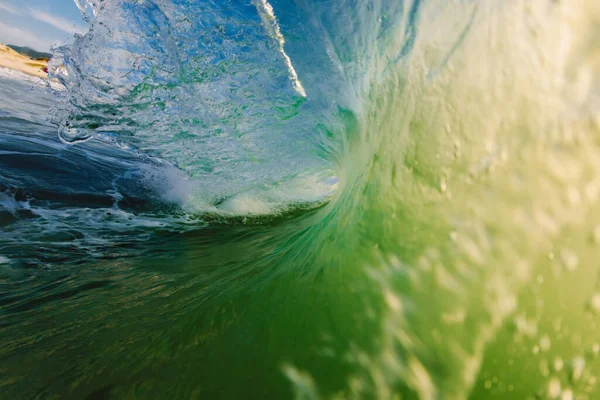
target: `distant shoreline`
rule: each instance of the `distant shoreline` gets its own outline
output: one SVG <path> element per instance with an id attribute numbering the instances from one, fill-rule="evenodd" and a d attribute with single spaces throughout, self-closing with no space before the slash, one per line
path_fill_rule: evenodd
<path id="1" fill-rule="evenodd" d="M 47 78 L 47 73 L 48 61 L 46 58 L 34 59 L 24 55 L 22 55 L 7 46 L 0 44 L 0 67 L 2 67 L 18 71 L 33 76 L 43 78 Z"/>
<path id="2" fill-rule="evenodd" d="M 52 56 L 52 54 L 47 52 L 41 52 L 25 46 L 19 46 L 8 44 L 5 45 L 20 54 L 27 57 L 34 59 L 45 59 L 49 60 Z"/>

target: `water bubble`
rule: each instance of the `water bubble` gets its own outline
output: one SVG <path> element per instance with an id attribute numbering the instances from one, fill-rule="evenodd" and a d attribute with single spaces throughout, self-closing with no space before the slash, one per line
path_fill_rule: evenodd
<path id="1" fill-rule="evenodd" d="M 66 143 L 71 144 L 79 142 L 84 142 L 94 137 L 95 130 L 83 128 L 72 128 L 64 126 L 60 126 L 58 132 L 60 140 Z"/>

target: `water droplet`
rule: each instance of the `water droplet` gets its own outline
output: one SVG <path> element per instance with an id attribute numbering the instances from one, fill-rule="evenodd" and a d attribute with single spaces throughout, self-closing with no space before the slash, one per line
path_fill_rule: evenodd
<path id="1" fill-rule="evenodd" d="M 559 380 L 555 377 L 553 377 L 548 384 L 548 396 L 551 398 L 559 398 L 559 397 L 561 393 L 561 385 Z"/>
<path id="2" fill-rule="evenodd" d="M 592 353 L 596 358 L 600 353 L 600 344 L 596 343 L 595 342 L 592 346 Z"/>
<path id="3" fill-rule="evenodd" d="M 455 141 L 454 144 L 454 156 L 457 160 L 461 155 L 461 146 L 459 141 Z"/>
<path id="4" fill-rule="evenodd" d="M 564 364 L 563 360 L 559 357 L 557 357 L 556 359 L 555 357 L 553 364 L 555 371 L 561 371 L 564 365 Z"/>
<path id="5" fill-rule="evenodd" d="M 560 255 L 561 261 L 566 270 L 571 272 L 576 270 L 579 263 L 579 257 L 573 252 L 569 250 L 565 249 L 561 251 Z"/>
<path id="6" fill-rule="evenodd" d="M 388 291 L 385 295 L 385 299 L 387 303 L 390 308 L 391 309 L 396 312 L 400 311 L 402 309 L 402 305 L 400 299 L 394 294 Z"/>
<path id="7" fill-rule="evenodd" d="M 553 323 L 553 327 L 554 331 L 558 333 L 559 332 L 562 330 L 562 322 L 561 318 L 557 318 Z"/>
<path id="8" fill-rule="evenodd" d="M 535 320 L 530 320 L 524 315 L 518 315 L 514 321 L 515 326 L 518 332 L 523 335 L 529 337 L 534 337 L 537 333 L 537 324 Z"/>
<path id="9" fill-rule="evenodd" d="M 596 293 L 591 296 L 591 297 L 588 304 L 590 309 L 597 314 L 600 314 L 600 293 Z"/>
<path id="10" fill-rule="evenodd" d="M 546 335 L 544 335 L 540 340 L 540 349 L 545 352 L 549 350 L 551 346 L 551 342 L 549 337 Z"/>
<path id="11" fill-rule="evenodd" d="M 574 358 L 571 363 L 571 377 L 574 382 L 579 381 L 582 377 L 585 366 L 585 361 L 583 357 L 579 356 L 575 358 Z"/>
<path id="12" fill-rule="evenodd" d="M 570 390 L 572 389 L 567 389 L 563 391 L 560 399 L 563 400 L 572 400 L 574 399 L 573 394 L 574 393 Z"/>

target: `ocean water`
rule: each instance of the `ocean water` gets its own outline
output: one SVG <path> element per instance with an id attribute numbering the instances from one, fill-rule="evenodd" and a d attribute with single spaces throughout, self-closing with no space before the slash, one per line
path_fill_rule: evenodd
<path id="1" fill-rule="evenodd" d="M 594 0 L 558 1 L 394 0 L 75 0 L 90 24 L 89 32 L 54 50 L 49 82 L 0 69 L 0 399 L 563 399 L 600 399 L 600 263 L 600 3 Z"/>

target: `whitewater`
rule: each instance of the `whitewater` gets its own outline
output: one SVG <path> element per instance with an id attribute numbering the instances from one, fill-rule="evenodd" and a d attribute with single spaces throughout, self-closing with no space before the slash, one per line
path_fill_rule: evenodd
<path id="1" fill-rule="evenodd" d="M 54 49 L 47 81 L 0 69 L 0 398 L 5 399 L 418 399 L 422 400 L 499 399 L 597 399 L 600 352 L 600 207 L 600 3 L 594 0 L 557 1 L 553 0 L 74 0 L 89 24 L 89 31 Z"/>

